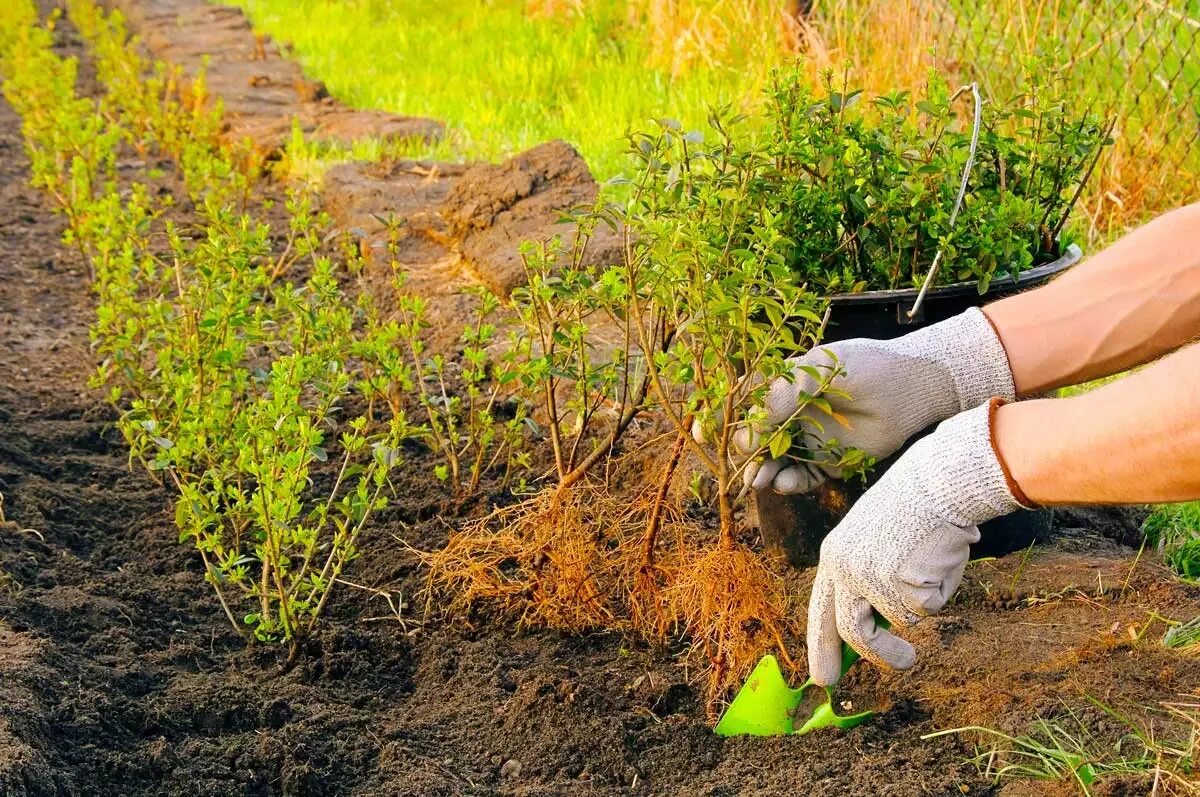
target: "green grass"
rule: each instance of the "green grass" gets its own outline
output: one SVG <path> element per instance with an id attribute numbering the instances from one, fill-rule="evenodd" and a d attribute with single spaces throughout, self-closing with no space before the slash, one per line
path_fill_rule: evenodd
<path id="1" fill-rule="evenodd" d="M 1200 501 L 1157 507 L 1145 524 L 1145 532 L 1150 543 L 1159 547 L 1168 563 L 1185 579 L 1200 582 Z"/>
<path id="2" fill-rule="evenodd" d="M 1163 637 L 1163 645 L 1169 649 L 1200 653 L 1200 615 L 1185 622 L 1180 622 L 1170 627 Z"/>
<path id="3" fill-rule="evenodd" d="M 352 106 L 433 117 L 447 122 L 452 132 L 447 142 L 416 154 L 446 158 L 495 160 L 552 139 L 564 139 L 579 148 L 600 180 L 616 176 L 625 168 L 625 133 L 659 117 L 676 118 L 691 127 L 701 127 L 711 104 L 752 102 L 769 64 L 695 69 L 679 79 L 646 67 L 647 51 L 639 36 L 626 25 L 625 4 L 616 0 L 593 3 L 587 16 L 527 17 L 522 0 L 407 0 L 401 3 L 384 0 L 238 0 L 258 28 L 291 45 L 307 72 L 325 82 L 332 94 Z"/>
<path id="4" fill-rule="evenodd" d="M 1079 710 L 1066 706 L 1057 718 L 1035 718 L 1027 735 L 1014 736 L 989 727 L 973 726 L 943 730 L 921 736 L 922 741 L 950 735 L 976 738 L 976 754 L 968 760 L 996 784 L 1009 780 L 1054 781 L 1073 784 L 1075 793 L 1088 797 L 1100 793 L 1109 793 L 1102 782 L 1134 775 L 1136 786 L 1152 786 L 1155 795 L 1195 794 L 1200 720 L 1199 707 L 1189 702 L 1161 704 L 1158 709 L 1134 706 L 1139 717 L 1089 697 L 1090 706 Z"/>

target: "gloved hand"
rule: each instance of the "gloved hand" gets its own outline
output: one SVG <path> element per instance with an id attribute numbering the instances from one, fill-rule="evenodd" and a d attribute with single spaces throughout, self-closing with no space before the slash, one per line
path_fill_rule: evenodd
<path id="1" fill-rule="evenodd" d="M 836 682 L 840 675 L 842 639 L 871 662 L 900 669 L 912 667 L 916 653 L 910 644 L 876 625 L 873 609 L 897 627 L 909 626 L 943 608 L 960 584 L 969 554 L 969 545 L 979 540 L 978 524 L 1029 505 L 1007 473 L 993 446 L 992 415 L 1001 402 L 997 399 L 943 422 L 933 433 L 917 442 L 864 494 L 822 544 L 819 565 L 809 605 L 807 635 L 810 675 L 823 686 Z"/>
<path id="2" fill-rule="evenodd" d="M 1013 378 L 1005 351 L 994 329 L 980 309 L 974 309 L 890 341 L 851 339 L 824 345 L 796 359 L 794 380 L 778 379 L 771 385 L 765 401 L 766 425 L 758 430 L 741 429 L 733 442 L 745 457 L 755 454 L 763 434 L 794 417 L 801 403 L 801 392 L 814 393 L 818 382 L 798 366 L 830 367 L 834 359 L 844 372 L 831 385 L 846 396 L 826 395 L 832 410 L 845 419 L 845 426 L 810 405 L 796 417 L 816 420 L 821 429 L 809 425 L 820 444 L 835 438 L 842 448 L 857 448 L 880 460 L 898 451 L 910 437 L 933 424 L 997 396 L 1009 401 L 1015 397 Z M 835 469 L 780 459 L 746 465 L 745 482 L 757 490 L 772 486 L 779 493 L 809 492 L 827 478 L 841 476 Z"/>

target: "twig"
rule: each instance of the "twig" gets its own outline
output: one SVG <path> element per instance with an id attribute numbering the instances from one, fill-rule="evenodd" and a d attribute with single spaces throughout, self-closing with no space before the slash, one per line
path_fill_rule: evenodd
<path id="1" fill-rule="evenodd" d="M 1063 214 L 1058 221 L 1051 235 L 1052 241 L 1057 239 L 1071 211 L 1076 204 L 1085 186 L 1090 182 L 1091 176 L 1105 148 L 1104 141 L 1110 137 L 1116 125 L 1117 120 L 1114 115 L 1110 121 L 1091 161 L 1085 173 L 1079 182 L 1071 199 L 1066 206 Z"/>
<path id="2" fill-rule="evenodd" d="M 962 175 L 958 194 L 949 219 L 948 232 L 952 232 L 965 197 L 970 175 L 974 165 L 978 145 L 982 114 L 982 100 L 977 83 L 972 83 L 960 89 L 950 98 L 952 102 L 968 90 L 972 92 L 974 103 L 974 123 L 968 157 Z M 910 320 L 917 315 L 928 291 L 936 277 L 944 250 L 944 246 L 940 244 L 930 269 L 911 310 L 906 314 Z"/>

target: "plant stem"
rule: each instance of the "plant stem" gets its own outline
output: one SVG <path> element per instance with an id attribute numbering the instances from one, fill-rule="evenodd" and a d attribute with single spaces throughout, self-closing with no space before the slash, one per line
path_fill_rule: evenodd
<path id="1" fill-rule="evenodd" d="M 657 535 L 660 528 L 663 509 L 668 492 L 685 446 L 685 440 L 683 436 L 677 434 L 671 453 L 658 487 L 643 536 L 641 546 L 641 558 L 643 568 L 649 568 L 653 566 Z"/>
<path id="2" fill-rule="evenodd" d="M 220 604 L 226 616 L 229 620 L 235 632 L 240 637 L 244 640 L 248 638 L 243 628 L 237 621 L 234 616 L 214 575 L 206 554 L 202 549 L 198 549 L 202 559 L 205 569 Z"/>

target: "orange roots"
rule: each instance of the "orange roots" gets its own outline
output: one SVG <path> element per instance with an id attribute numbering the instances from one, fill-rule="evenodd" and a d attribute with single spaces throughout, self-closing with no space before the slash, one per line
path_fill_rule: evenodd
<path id="1" fill-rule="evenodd" d="M 721 547 L 695 552 L 681 565 L 679 578 L 670 590 L 670 603 L 678 610 L 682 627 L 707 661 L 709 710 L 713 715 L 718 699 L 730 689 L 739 685 L 761 656 L 773 650 L 789 668 L 795 669 L 783 639 L 794 632 L 786 594 L 780 578 L 769 570 L 762 558 L 744 547 L 738 546 L 731 549 Z"/>
<path id="2" fill-rule="evenodd" d="M 521 624 L 576 632 L 596 628 L 611 628 L 616 624 L 611 591 L 605 587 L 616 565 L 609 551 L 626 532 L 622 509 L 612 499 L 589 487 L 581 486 L 571 490 L 547 491 L 523 503 L 499 510 L 453 534 L 445 548 L 428 554 L 430 597 L 446 596 L 450 601 L 444 606 L 449 613 L 461 613 L 483 603 Z"/>
<path id="3" fill-rule="evenodd" d="M 672 500 L 660 505 L 659 541 L 652 561 L 646 557 L 645 532 L 656 495 L 650 492 L 625 505 L 604 489 L 582 484 L 572 489 L 546 492 L 516 506 L 501 509 L 452 535 L 446 547 L 424 556 L 430 569 L 427 596 L 448 614 L 466 614 L 475 609 L 489 610 L 522 626 L 578 632 L 601 629 L 628 633 L 659 645 L 683 636 L 692 646 L 689 656 L 705 674 L 710 711 L 729 688 L 736 686 L 763 653 L 774 650 L 790 665 L 784 639 L 793 632 L 788 602 L 780 580 L 758 555 L 741 546 L 721 547 L 712 534 L 684 518 Z"/>

